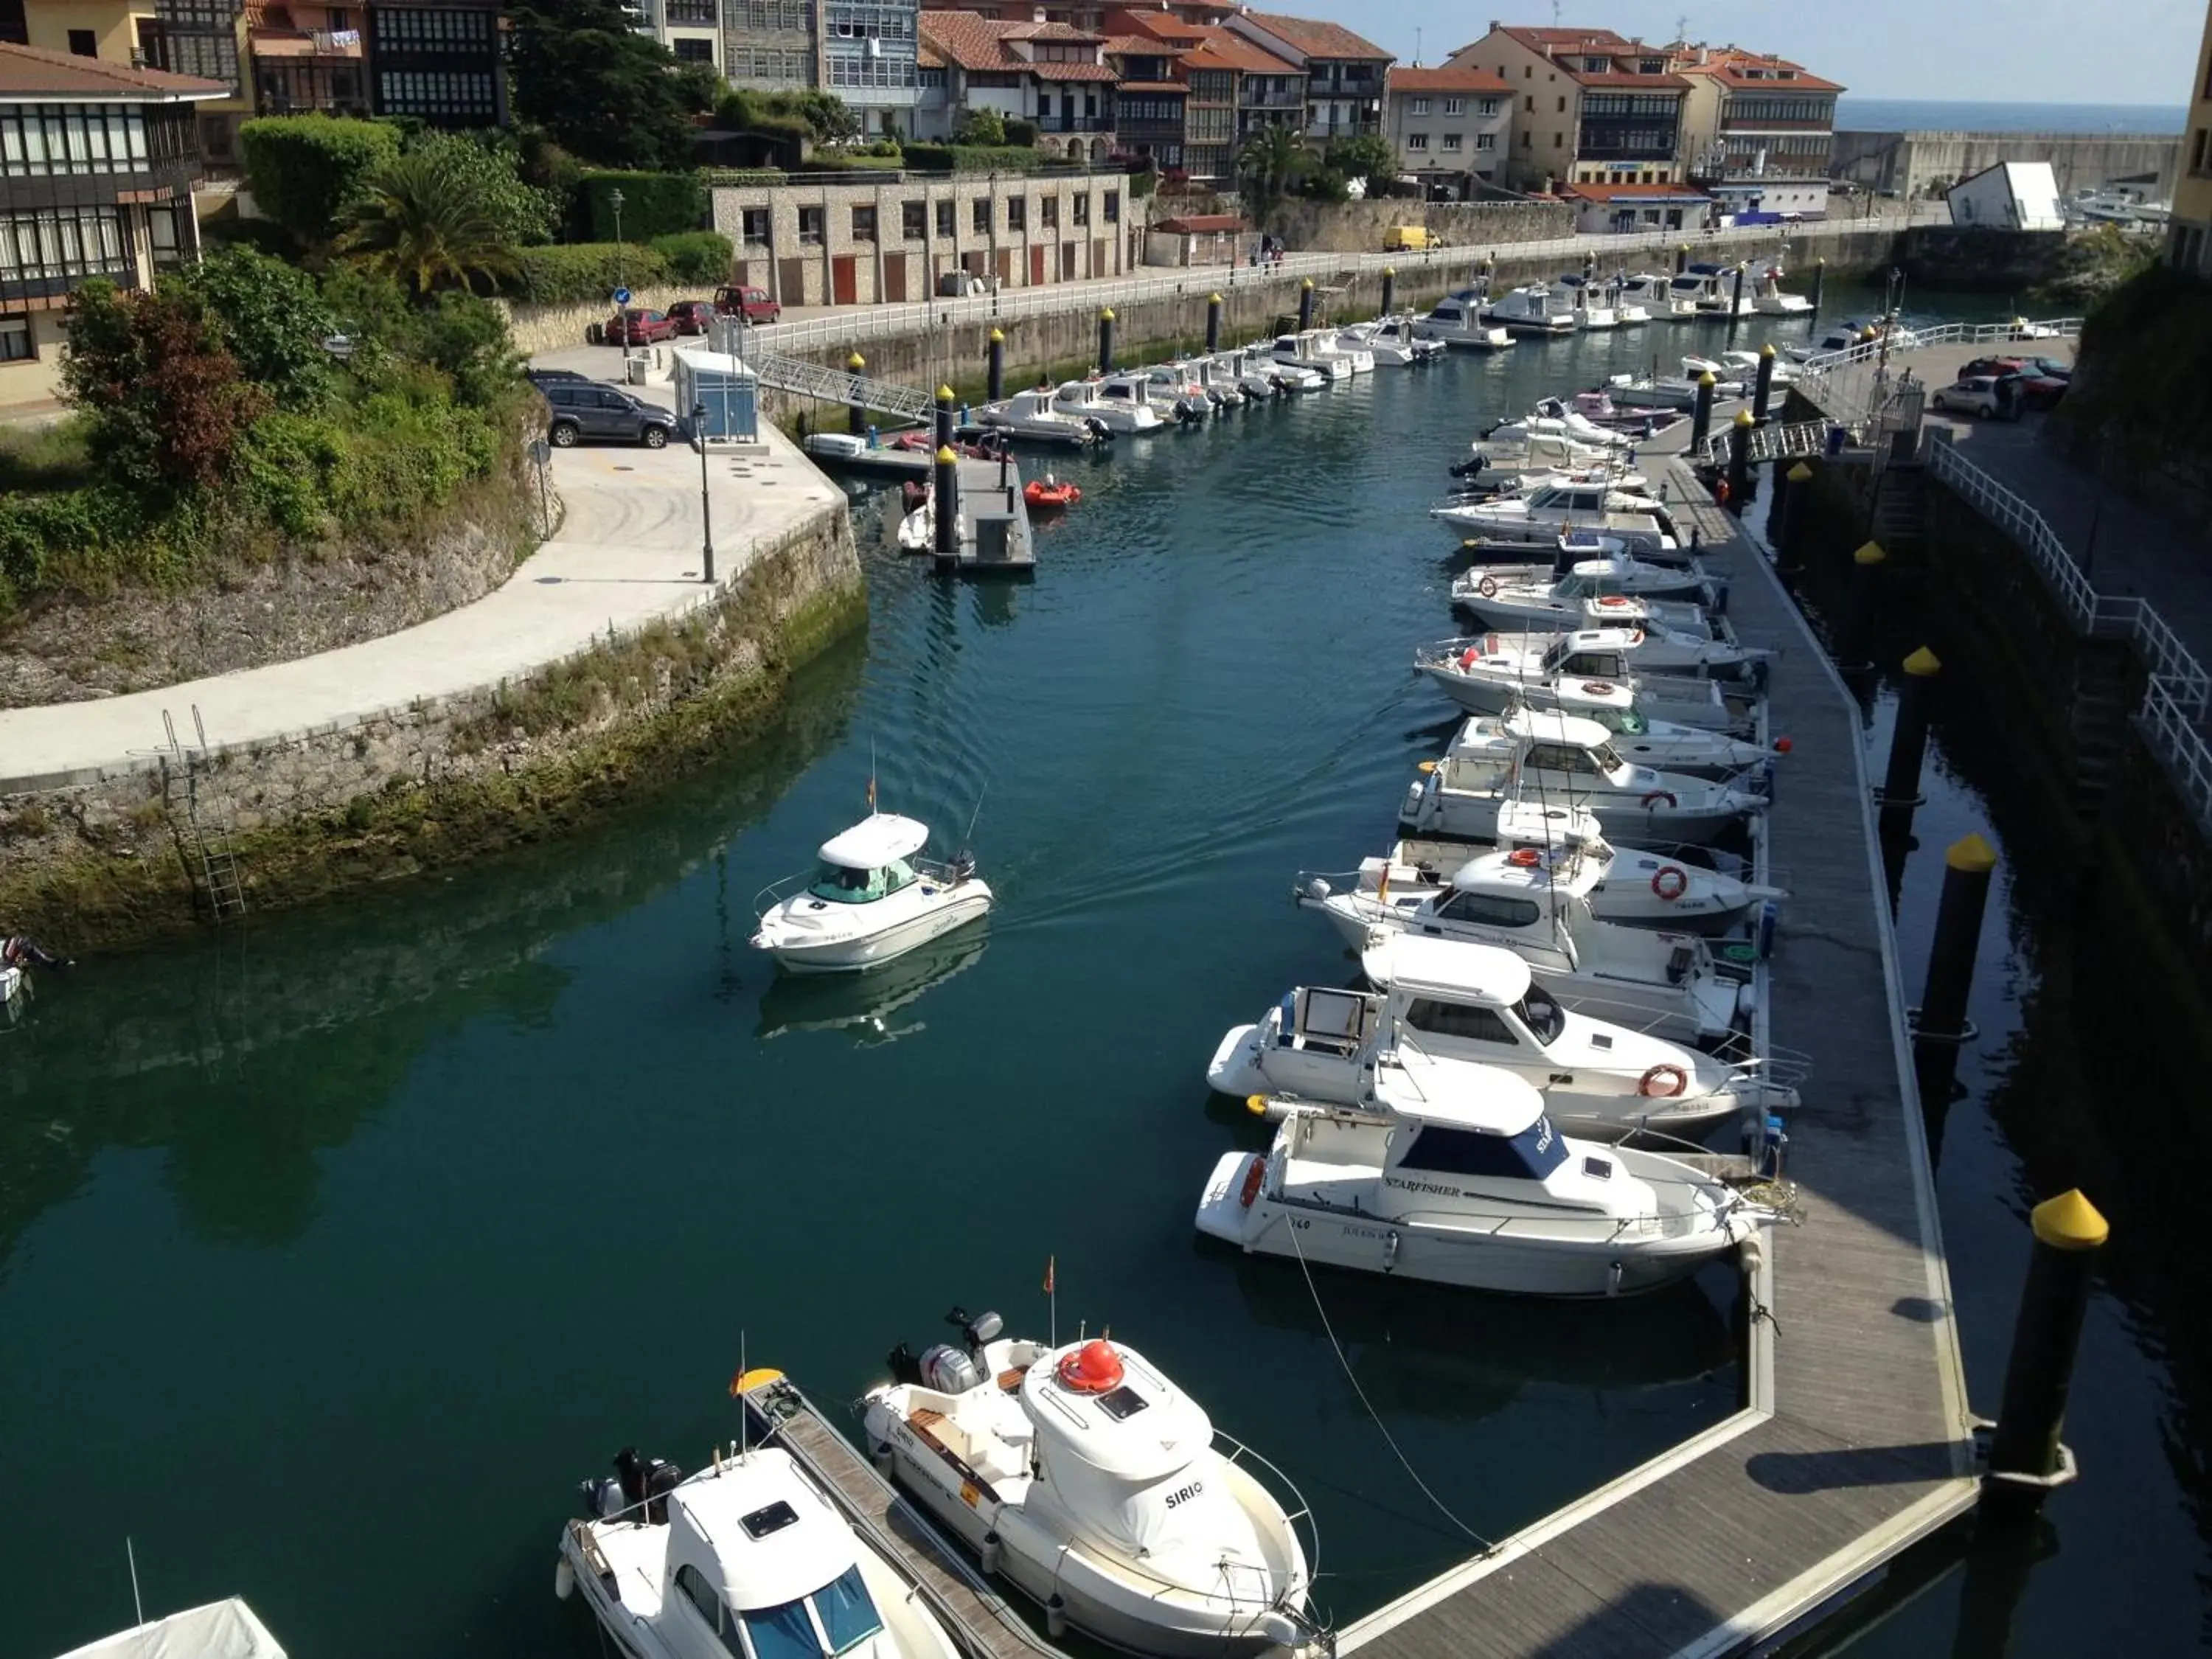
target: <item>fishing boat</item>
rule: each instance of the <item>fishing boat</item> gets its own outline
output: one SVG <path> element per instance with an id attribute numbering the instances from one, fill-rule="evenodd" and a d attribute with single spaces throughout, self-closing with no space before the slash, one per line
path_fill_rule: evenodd
<path id="1" fill-rule="evenodd" d="M 1621 319 L 1607 289 L 1575 272 L 1561 276 L 1551 290 L 1553 310 L 1564 309 L 1577 330 L 1611 330 L 1620 325 Z"/>
<path id="2" fill-rule="evenodd" d="M 1417 322 L 1414 328 L 1423 337 L 1441 342 L 1449 348 L 1490 351 L 1509 349 L 1514 343 L 1514 335 L 1505 328 L 1489 322 L 1483 316 L 1485 300 L 1480 289 L 1469 289 L 1453 293 L 1440 300 L 1428 315 Z"/>
<path id="3" fill-rule="evenodd" d="M 1472 567 L 1454 580 L 1450 594 L 1455 605 L 1474 615 L 1486 627 L 1501 631 L 1576 628 L 1594 611 L 1601 621 L 1655 620 L 1693 628 L 1707 606 L 1717 604 L 1723 588 L 1696 564 L 1686 568 L 1613 556 L 1577 561 L 1565 574 L 1554 578 L 1549 571 L 1519 563 Z"/>
<path id="4" fill-rule="evenodd" d="M 1691 319 L 1698 314 L 1694 298 L 1675 294 L 1671 276 L 1655 273 L 1635 273 L 1626 277 L 1620 289 L 1623 298 L 1644 309 L 1652 320 L 1673 321 Z"/>
<path id="5" fill-rule="evenodd" d="M 975 415 L 979 424 L 1024 443 L 1083 448 L 1110 437 L 1112 428 L 1096 416 L 1071 415 L 1056 406 L 1054 392 L 1042 388 L 1018 392 L 1002 402 L 983 405 Z"/>
<path id="6" fill-rule="evenodd" d="M 1490 1291 L 1559 1297 L 1613 1297 L 1654 1290 L 1747 1244 L 1785 1213 L 1786 1188 L 1742 1188 L 1656 1152 L 1573 1139 L 1553 1126 L 1534 1087 L 1510 1073 L 1491 1068 L 1477 1087 L 1462 1077 L 1446 1100 L 1426 1100 L 1401 1072 L 1378 1079 L 1376 1112 L 1304 1106 L 1285 1115 L 1267 1152 L 1224 1153 L 1206 1178 L 1194 1220 L 1197 1231 L 1250 1252 Z"/>
<path id="7" fill-rule="evenodd" d="M 1719 781 L 1638 765 L 1622 756 L 1607 732 L 1595 721 L 1555 712 L 1519 708 L 1499 715 L 1470 715 L 1440 760 L 1424 762 L 1401 807 L 1401 823 L 1411 832 L 1486 841 L 1495 839 L 1499 804 L 1512 799 L 1583 807 L 1595 816 L 1608 839 L 1630 844 L 1666 846 L 1708 842 L 1765 811 L 1769 799 L 1764 790 L 1772 756 Z"/>
<path id="8" fill-rule="evenodd" d="M 1500 807 L 1495 847 L 1523 866 L 1544 869 L 1553 884 L 1584 900 L 1598 921 L 1716 938 L 1738 933 L 1788 896 L 1779 888 L 1746 880 L 1746 861 L 1727 856 L 1728 869 L 1708 868 L 1698 857 L 1721 858 L 1705 849 L 1679 849 L 1661 853 L 1616 848 L 1605 840 L 1595 817 L 1583 808 L 1516 801 Z M 1378 929 L 1402 928 L 1443 936 L 1476 902 L 1459 896 L 1480 890 L 1485 854 L 1461 842 L 1407 839 L 1396 843 L 1389 854 L 1364 859 L 1357 872 L 1326 875 L 1301 872 L 1293 884 L 1294 902 L 1322 915 L 1354 949 L 1362 949 Z"/>
<path id="9" fill-rule="evenodd" d="M 1062 383 L 1054 393 L 1051 406 L 1054 411 L 1079 421 L 1096 421 L 1115 434 L 1158 432 L 1164 425 L 1139 383 L 1117 377 L 1113 397 L 1107 396 L 1103 380 L 1072 380 Z"/>
<path id="10" fill-rule="evenodd" d="M 1809 315 L 1814 308 L 1809 297 L 1784 290 L 1779 284 L 1784 272 L 1778 262 L 1766 264 L 1753 276 L 1752 307 L 1761 314 L 1787 316 Z"/>
<path id="11" fill-rule="evenodd" d="M 1747 674 L 1765 656 L 1726 641 L 1653 636 L 1639 629 L 1604 628 L 1556 635 L 1498 633 L 1456 637 L 1417 647 L 1413 666 L 1470 714 L 1499 714 L 1516 705 L 1577 713 L 1601 699 L 1610 708 L 1674 726 L 1741 736 L 1750 730 L 1752 714 L 1744 686 L 1732 698 L 1721 681 L 1699 671 L 1728 663 Z"/>
<path id="12" fill-rule="evenodd" d="M 1377 366 L 1415 366 L 1441 359 L 1449 349 L 1443 341 L 1425 337 L 1416 333 L 1416 319 L 1407 314 L 1348 325 L 1339 331 L 1340 340 L 1352 340 L 1371 353 Z"/>
<path id="13" fill-rule="evenodd" d="M 931 1346 L 917 1358 L 903 1342 L 889 1356 L 893 1381 L 870 1389 L 861 1403 L 868 1445 L 923 1510 L 981 1558 L 981 1565 L 1078 1629 L 1114 1647 L 1176 1659 L 1201 1659 L 1299 1646 L 1317 1632 L 1305 1610 L 1312 1569 L 1291 1514 L 1254 1471 L 1263 1461 L 1216 1431 L 1205 1411 L 1136 1349 L 1102 1336 L 1060 1345 L 1004 1338 L 1000 1316 L 952 1311 L 961 1342 Z"/>
<path id="14" fill-rule="evenodd" d="M 849 1655 L 860 1659 L 959 1659 L 959 1651 L 916 1585 L 844 1522 L 831 1502 L 782 1449 L 757 1448 L 722 1457 L 691 1477 L 628 1451 L 617 1459 L 619 1480 L 585 1483 L 592 1518 L 570 1521 L 562 1537 L 556 1590 L 564 1598 L 578 1590 L 619 1654 L 632 1659 L 729 1659 L 730 1656 L 804 1659 Z"/>
<path id="15" fill-rule="evenodd" d="M 1675 539 L 1674 520 L 1665 504 L 1639 489 L 1629 489 L 1614 483 L 1547 485 L 1509 499 L 1464 507 L 1432 510 L 1432 515 L 1455 528 L 1498 538 L 1557 546 L 1561 535 L 1605 514 L 1632 514 L 1650 516 L 1671 540 Z M 1543 443 L 1540 435 L 1528 441 Z"/>
<path id="16" fill-rule="evenodd" d="M 1332 382 L 1350 380 L 1355 372 L 1353 357 L 1323 341 L 1324 331 L 1310 330 L 1279 335 L 1273 342 L 1271 352 L 1277 364 L 1304 370 Z"/>
<path id="17" fill-rule="evenodd" d="M 1704 318 L 1726 318 L 1733 308 L 1736 266 L 1693 262 L 1671 280 L 1670 291 L 1678 297 L 1686 299 L 1692 304 L 1696 315 Z"/>
<path id="18" fill-rule="evenodd" d="M 852 972 L 876 966 L 985 917 L 994 902 L 990 887 L 975 875 L 974 858 L 964 850 L 947 863 L 919 857 L 931 836 L 927 825 L 896 814 L 873 813 L 821 846 L 818 867 L 811 878 L 794 876 L 763 891 L 766 900 L 751 945 L 773 955 L 780 965 L 793 972 Z M 803 879 L 806 884 L 787 897 L 781 890 Z"/>
<path id="19" fill-rule="evenodd" d="M 1695 1141 L 1722 1122 L 1796 1109 L 1797 1094 L 1749 1063 L 1727 1061 L 1624 1024 L 1567 1008 L 1534 980 L 1528 963 L 1508 950 L 1454 943 L 1391 929 L 1367 942 L 1361 960 L 1374 959 L 1384 993 L 1305 986 L 1293 990 L 1257 1023 L 1232 1028 L 1218 1046 L 1206 1073 L 1210 1087 L 1233 1097 L 1265 1097 L 1269 1116 L 1296 1103 L 1376 1108 L 1378 1075 L 1388 1067 L 1404 1070 L 1425 1099 L 1447 1097 L 1458 1066 L 1469 1064 L 1509 1072 L 1537 1089 L 1553 1121 L 1570 1133 L 1607 1140 L 1655 1132 Z"/>
<path id="20" fill-rule="evenodd" d="M 1543 284 L 1530 284 L 1515 288 L 1489 303 L 1483 311 L 1483 319 L 1494 326 L 1502 326 L 1513 335 L 1553 337 L 1575 332 L 1576 324 L 1571 309 L 1555 308 L 1550 289 Z"/>

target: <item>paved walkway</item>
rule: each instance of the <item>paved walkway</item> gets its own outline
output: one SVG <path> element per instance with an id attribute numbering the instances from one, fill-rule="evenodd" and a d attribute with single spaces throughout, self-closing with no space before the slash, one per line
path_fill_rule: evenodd
<path id="1" fill-rule="evenodd" d="M 555 453 L 551 483 L 566 510 L 558 536 L 534 553 L 502 586 L 480 600 L 411 629 L 319 655 L 109 699 L 0 712 L 0 793 L 87 782 L 155 764 L 164 740 L 163 711 L 188 735 L 195 705 L 216 749 L 283 742 L 404 711 L 411 706 L 493 686 L 582 652 L 611 629 L 625 635 L 705 603 L 711 591 L 701 581 L 701 462 L 696 452 L 678 444 L 661 451 L 596 446 Z M 755 547 L 843 502 L 842 494 L 780 434 L 764 428 L 764 449 L 708 456 L 718 587 L 744 574 Z M 665 404 L 665 390 L 641 389 Z"/>

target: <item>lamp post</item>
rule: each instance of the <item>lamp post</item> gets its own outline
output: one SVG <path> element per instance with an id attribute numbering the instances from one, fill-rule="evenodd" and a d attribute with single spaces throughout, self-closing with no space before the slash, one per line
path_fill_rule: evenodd
<path id="1" fill-rule="evenodd" d="M 627 294 L 626 258 L 621 228 L 621 212 L 625 198 L 617 185 L 610 191 L 608 199 L 614 216 L 617 252 L 617 285 Z M 623 355 L 626 365 L 630 355 L 629 331 L 624 307 L 623 325 Z"/>
<path id="2" fill-rule="evenodd" d="M 702 581 L 710 586 L 715 583 L 714 557 L 711 530 L 711 511 L 707 451 L 707 436 L 704 427 L 707 410 L 703 401 L 696 401 L 692 410 L 693 430 L 702 462 Z"/>

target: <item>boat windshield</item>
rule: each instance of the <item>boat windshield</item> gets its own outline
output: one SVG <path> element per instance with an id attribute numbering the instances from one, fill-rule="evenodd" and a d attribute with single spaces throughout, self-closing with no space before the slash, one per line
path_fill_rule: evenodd
<path id="1" fill-rule="evenodd" d="M 1625 763 L 1618 752 L 1609 742 L 1597 745 L 1588 751 L 1599 769 L 1608 775 L 1620 769 Z"/>
<path id="2" fill-rule="evenodd" d="M 820 1659 L 821 1646 L 804 1598 L 769 1608 L 739 1611 L 738 1614 L 755 1659 Z"/>
<path id="3" fill-rule="evenodd" d="M 861 869 L 824 862 L 807 890 L 812 897 L 832 902 L 866 903 L 884 898 L 917 880 L 916 873 L 905 860 L 896 860 L 889 866 L 873 869 Z"/>
<path id="4" fill-rule="evenodd" d="M 1620 735 L 1641 736 L 1649 732 L 1649 722 L 1644 715 L 1633 709 L 1608 709 L 1596 710 L 1595 717 L 1613 732 Z"/>
<path id="5" fill-rule="evenodd" d="M 1542 988 L 1533 988 L 1516 1006 L 1516 1011 L 1531 1032 L 1541 1044 L 1548 1046 L 1559 1037 L 1564 1030 L 1565 1016 L 1559 1004 Z"/>
<path id="6" fill-rule="evenodd" d="M 845 1654 L 884 1628 L 856 1564 L 814 1595 L 812 1601 L 832 1655 Z"/>
<path id="7" fill-rule="evenodd" d="M 884 1629 L 882 1620 L 856 1565 L 809 1596 L 766 1608 L 735 1611 L 750 1650 L 750 1659 L 817 1659 L 846 1654 Z M 724 1632 L 725 1644 L 734 1647 L 726 1627 Z"/>

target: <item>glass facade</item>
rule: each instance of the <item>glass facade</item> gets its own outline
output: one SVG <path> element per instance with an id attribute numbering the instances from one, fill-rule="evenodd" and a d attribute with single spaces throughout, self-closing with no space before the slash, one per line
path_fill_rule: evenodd
<path id="1" fill-rule="evenodd" d="M 376 113 L 413 116 L 440 127 L 467 127 L 498 125 L 501 118 L 501 76 L 495 11 L 489 7 L 375 5 L 370 8 L 368 36 L 371 86 Z"/>

